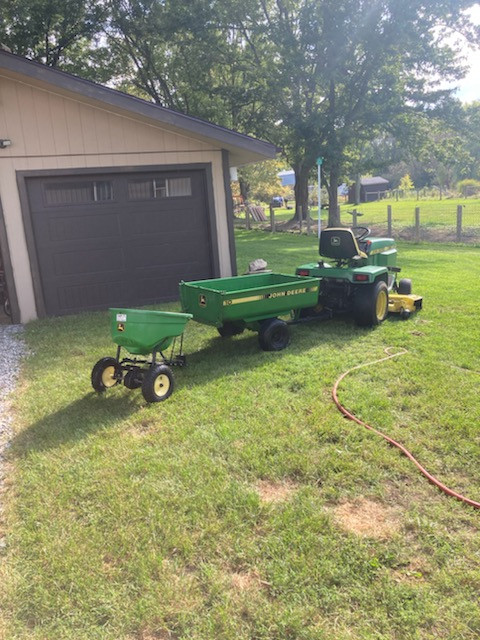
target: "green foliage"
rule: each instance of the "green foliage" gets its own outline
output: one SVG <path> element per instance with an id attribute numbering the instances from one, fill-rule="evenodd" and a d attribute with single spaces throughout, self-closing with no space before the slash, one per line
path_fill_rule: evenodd
<path id="1" fill-rule="evenodd" d="M 411 179 L 409 174 L 405 174 L 400 181 L 399 187 L 401 190 L 408 191 L 414 189 L 414 184 L 412 180 Z"/>
<path id="2" fill-rule="evenodd" d="M 32 58 L 49 66 L 60 66 L 67 70 L 88 75 L 88 65 L 89 57 L 99 65 L 100 61 L 105 61 L 102 48 L 98 46 L 98 39 L 102 31 L 106 15 L 105 7 L 94 0 L 61 0 L 54 2 L 50 0 L 12 0 L 3 4 L 0 20 L 0 41 L 8 45 L 14 53 Z"/>
<path id="3" fill-rule="evenodd" d="M 271 160 L 246 166 L 239 169 L 239 178 L 244 190 L 243 193 L 246 199 L 267 203 L 275 196 L 282 196 L 287 197 L 291 196 L 291 189 L 287 187 L 283 187 L 278 174 L 285 166 L 283 162 L 279 160 Z"/>
<path id="4" fill-rule="evenodd" d="M 457 190 L 462 193 L 465 197 L 470 196 L 476 194 L 480 191 L 480 181 L 473 179 L 465 179 L 457 182 Z"/>

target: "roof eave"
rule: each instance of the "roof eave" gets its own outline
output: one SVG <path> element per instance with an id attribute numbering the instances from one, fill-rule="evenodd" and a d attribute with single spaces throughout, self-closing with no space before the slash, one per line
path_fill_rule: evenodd
<path id="1" fill-rule="evenodd" d="M 48 84 L 70 94 L 80 95 L 88 101 L 100 102 L 121 111 L 135 114 L 174 131 L 188 133 L 197 138 L 216 142 L 218 146 L 230 152 L 231 164 L 245 164 L 276 157 L 276 147 L 272 144 L 184 114 L 174 111 L 121 92 L 46 66 L 4 51 L 0 51 L 0 67 L 13 73 L 25 76 L 36 82 Z"/>

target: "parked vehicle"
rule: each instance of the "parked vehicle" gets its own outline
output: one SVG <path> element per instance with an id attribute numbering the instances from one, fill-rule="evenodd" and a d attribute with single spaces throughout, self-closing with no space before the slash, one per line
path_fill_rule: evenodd
<path id="1" fill-rule="evenodd" d="M 285 206 L 284 202 L 284 198 L 281 196 L 273 196 L 271 200 L 270 205 L 274 208 L 282 208 Z"/>

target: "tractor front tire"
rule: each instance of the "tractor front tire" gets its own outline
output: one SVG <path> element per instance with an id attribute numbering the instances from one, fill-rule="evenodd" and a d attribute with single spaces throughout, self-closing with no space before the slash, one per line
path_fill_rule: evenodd
<path id="1" fill-rule="evenodd" d="M 145 372 L 142 384 L 142 393 L 145 400 L 150 403 L 165 401 L 173 392 L 174 388 L 174 380 L 173 373 L 169 366 L 163 364 L 158 365 L 153 365 Z"/>
<path id="2" fill-rule="evenodd" d="M 104 357 L 97 362 L 94 366 L 91 373 L 91 383 L 94 390 L 98 392 L 104 392 L 108 389 L 118 384 L 120 380 L 120 375 L 119 377 L 120 369 L 117 360 L 112 357 Z"/>
<path id="3" fill-rule="evenodd" d="M 273 318 L 262 321 L 258 336 L 260 346 L 263 351 L 279 351 L 284 349 L 290 344 L 290 335 L 288 326 L 286 322 L 277 318 Z"/>
<path id="4" fill-rule="evenodd" d="M 385 320 L 388 314 L 388 289 L 386 283 L 382 281 L 377 281 L 376 283 L 367 285 L 359 285 L 355 291 L 354 298 L 354 318 L 357 325 L 364 327 L 369 327 L 378 325 Z"/>
<path id="5" fill-rule="evenodd" d="M 217 329 L 221 337 L 230 337 L 241 334 L 245 330 L 245 326 L 241 323 L 231 322 L 226 321 L 222 326 Z"/>
<path id="6" fill-rule="evenodd" d="M 405 278 L 404 278 L 399 281 L 397 290 L 398 294 L 405 295 L 410 295 L 412 292 L 412 283 L 411 279 Z"/>

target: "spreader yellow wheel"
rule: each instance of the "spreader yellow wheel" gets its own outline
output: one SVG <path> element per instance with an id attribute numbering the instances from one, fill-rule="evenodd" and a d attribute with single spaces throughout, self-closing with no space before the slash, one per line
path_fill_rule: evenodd
<path id="1" fill-rule="evenodd" d="M 106 357 L 99 360 L 92 369 L 91 378 L 92 387 L 99 392 L 103 392 L 117 384 L 121 378 L 119 366 L 116 360 L 111 357 Z"/>
<path id="2" fill-rule="evenodd" d="M 152 365 L 145 374 L 142 385 L 142 394 L 147 402 L 160 402 L 165 400 L 173 393 L 174 387 L 174 379 L 172 370 L 166 364 L 161 364 L 159 365 Z"/>

